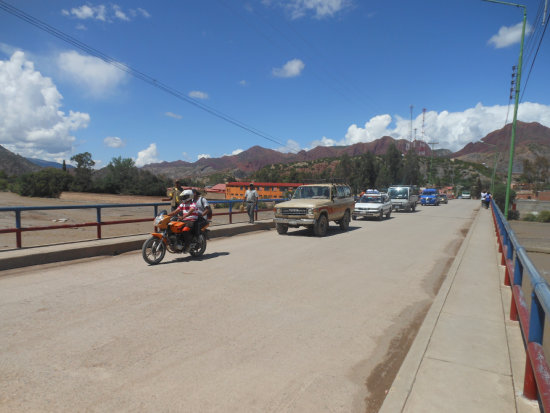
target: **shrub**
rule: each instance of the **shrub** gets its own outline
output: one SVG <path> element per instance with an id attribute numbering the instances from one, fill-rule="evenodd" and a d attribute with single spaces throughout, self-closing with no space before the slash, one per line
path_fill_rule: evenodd
<path id="1" fill-rule="evenodd" d="M 539 222 L 550 222 L 550 211 L 546 210 L 540 212 L 539 213 L 536 219 Z"/>
<path id="2" fill-rule="evenodd" d="M 525 215 L 522 220 L 525 221 L 531 222 L 535 222 L 537 220 L 537 216 L 532 213 L 529 213 Z"/>
<path id="3" fill-rule="evenodd" d="M 513 220 L 519 220 L 520 216 L 520 212 L 516 210 L 509 210 L 507 219 L 508 221 Z"/>

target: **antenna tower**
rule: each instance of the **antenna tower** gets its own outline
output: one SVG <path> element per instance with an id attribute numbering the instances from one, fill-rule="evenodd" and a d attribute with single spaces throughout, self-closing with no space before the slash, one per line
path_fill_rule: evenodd
<path id="1" fill-rule="evenodd" d="M 409 139 L 412 143 L 413 135 L 413 106 L 411 103 L 410 108 L 410 132 Z"/>
<path id="2" fill-rule="evenodd" d="M 434 142 L 428 142 L 429 145 L 431 145 L 431 152 L 430 171 L 430 180 L 433 186 L 435 183 L 433 179 L 433 164 L 434 150 L 434 146 L 440 143 L 438 142 L 432 141 Z"/>

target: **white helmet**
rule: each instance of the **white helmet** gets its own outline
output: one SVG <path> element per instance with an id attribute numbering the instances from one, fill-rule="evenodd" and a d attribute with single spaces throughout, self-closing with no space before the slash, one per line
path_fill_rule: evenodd
<path id="1" fill-rule="evenodd" d="M 182 191 L 180 195 L 180 198 L 182 202 L 184 202 L 193 198 L 193 192 L 191 189 L 187 189 L 183 191 Z"/>

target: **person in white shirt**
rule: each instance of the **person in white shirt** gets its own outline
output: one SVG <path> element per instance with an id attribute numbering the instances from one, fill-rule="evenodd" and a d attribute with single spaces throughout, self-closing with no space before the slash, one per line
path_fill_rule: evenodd
<path id="1" fill-rule="evenodd" d="M 247 211 L 249 218 L 249 223 L 254 223 L 254 214 L 258 200 L 258 194 L 255 189 L 254 184 L 251 183 L 248 190 L 246 192 L 243 201 L 246 205 Z"/>

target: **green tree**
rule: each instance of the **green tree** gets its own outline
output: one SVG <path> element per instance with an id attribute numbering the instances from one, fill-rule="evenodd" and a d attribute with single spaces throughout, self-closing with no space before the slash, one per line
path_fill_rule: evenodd
<path id="1" fill-rule="evenodd" d="M 402 155 L 393 142 L 388 148 L 385 157 L 385 161 L 387 169 L 388 174 L 390 178 L 391 183 L 399 184 L 402 180 Z"/>
<path id="2" fill-rule="evenodd" d="M 495 185 L 494 193 L 493 191 L 492 195 L 493 199 L 500 209 L 503 214 L 504 214 L 506 195 L 506 184 L 499 183 Z M 510 190 L 509 195 L 509 205 L 511 206 L 515 200 L 516 194 L 514 190 Z M 512 207 L 509 211 L 509 217 L 511 216 L 510 212 L 512 212 Z"/>
<path id="3" fill-rule="evenodd" d="M 376 189 L 377 188 L 386 188 L 390 186 L 393 182 L 388 169 L 386 165 L 382 164 L 379 171 L 375 184 Z"/>
<path id="4" fill-rule="evenodd" d="M 407 185 L 418 185 L 420 181 L 420 166 L 418 156 L 413 148 L 404 156 L 403 165 L 403 177 L 402 182 Z"/>
<path id="5" fill-rule="evenodd" d="M 67 174 L 61 170 L 54 168 L 47 168 L 37 172 L 25 174 L 18 177 L 13 187 L 13 190 L 20 195 L 34 197 L 47 197 L 51 198 L 58 197 L 64 191 L 68 189 L 70 184 L 73 179 L 71 175 Z"/>
<path id="6" fill-rule="evenodd" d="M 76 166 L 74 174 L 74 178 L 71 184 L 70 189 L 73 191 L 89 192 L 93 187 L 92 177 L 93 171 L 93 167 L 95 163 L 92 159 L 92 155 L 88 152 L 87 152 L 77 154 L 70 158 L 70 160 L 76 163 Z"/>

